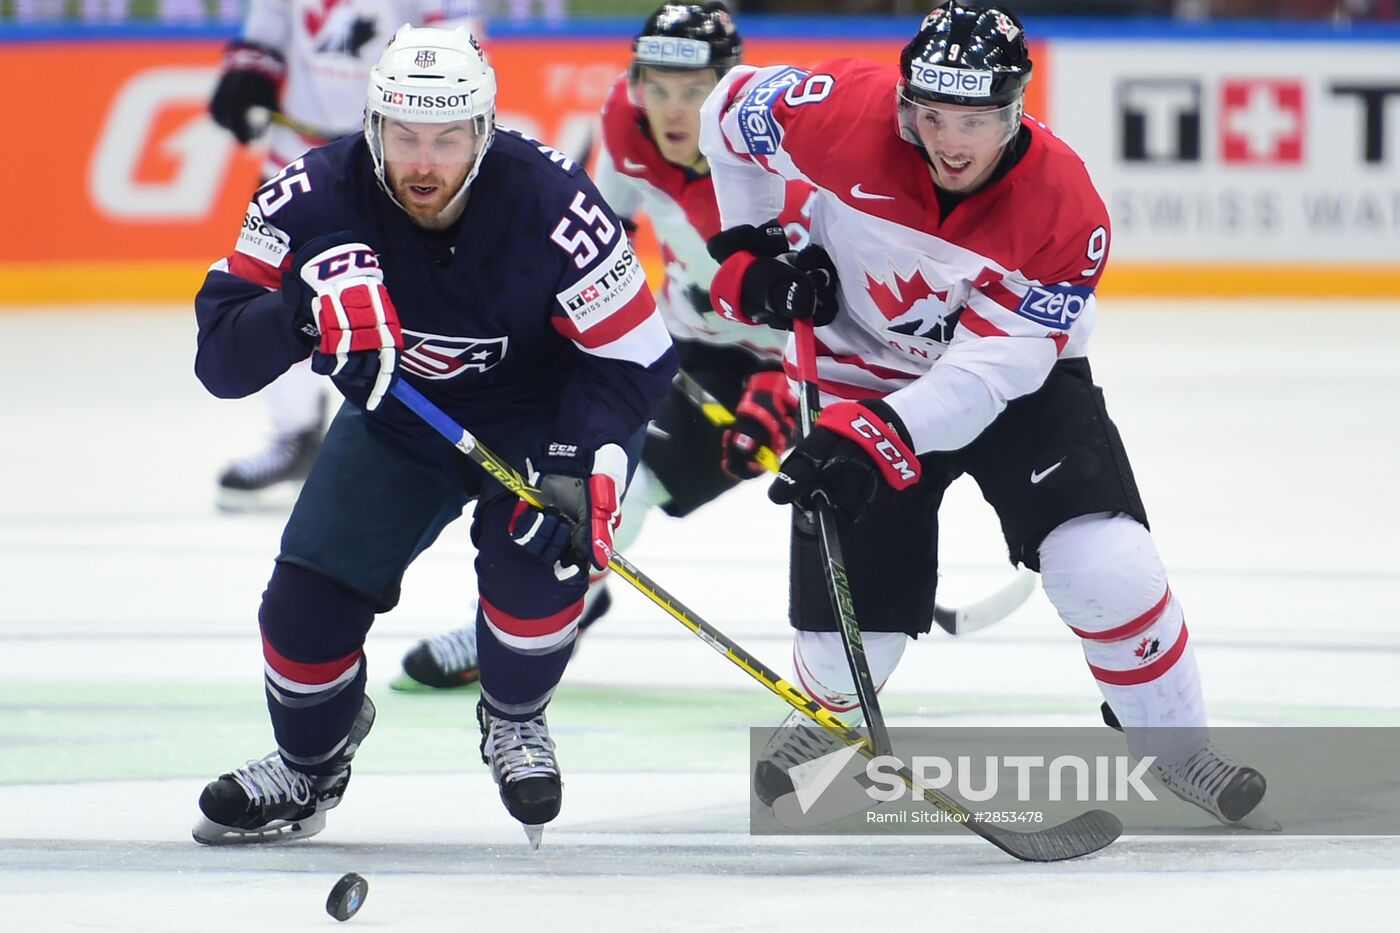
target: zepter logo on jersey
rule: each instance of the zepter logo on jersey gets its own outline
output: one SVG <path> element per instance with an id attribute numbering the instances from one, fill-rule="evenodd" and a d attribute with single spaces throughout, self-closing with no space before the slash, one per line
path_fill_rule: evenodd
<path id="1" fill-rule="evenodd" d="M 1058 329 L 1068 328 L 1083 313 L 1094 291 L 1091 286 L 1057 285 L 1032 285 L 1014 312 L 1027 319 L 1046 326 Z"/>
<path id="2" fill-rule="evenodd" d="M 808 72 L 788 67 L 771 76 L 747 94 L 739 108 L 739 127 L 749 152 L 758 155 L 771 155 L 776 153 L 782 134 L 781 128 L 772 114 L 772 108 L 788 89 L 799 84 L 809 76 Z"/>

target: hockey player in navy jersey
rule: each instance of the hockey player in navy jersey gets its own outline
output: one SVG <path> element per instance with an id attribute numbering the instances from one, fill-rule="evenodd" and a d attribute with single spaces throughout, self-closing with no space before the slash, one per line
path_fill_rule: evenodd
<path id="1" fill-rule="evenodd" d="M 245 145 L 259 138 L 270 113 L 277 115 L 267 129 L 262 179 L 266 181 L 312 147 L 358 131 L 362 121 L 365 82 L 384 45 L 401 24 L 449 26 L 464 25 L 480 38 L 479 0 L 249 0 L 239 36 L 225 49 L 221 73 L 208 106 L 212 119 Z M 325 427 L 327 387 L 305 362 L 292 366 L 262 392 L 273 429 L 266 448 L 231 462 L 218 477 L 217 506 L 227 512 L 283 507 L 309 471 L 320 448 Z"/>
<path id="2" fill-rule="evenodd" d="M 201 795 L 196 841 L 217 844 L 312 836 L 346 791 L 351 760 L 373 721 L 362 645 L 376 614 L 395 607 L 404 570 L 473 499 L 477 556 L 481 750 L 511 815 L 534 831 L 559 813 L 563 785 L 544 711 L 570 657 L 589 573 L 606 565 L 626 483 L 640 452 L 642 434 L 676 372 L 675 352 L 620 222 L 578 166 L 550 148 L 494 126 L 495 75 L 468 31 L 402 27 L 369 77 L 364 135 L 340 140 L 292 162 L 255 194 L 232 254 L 212 267 L 195 301 L 200 334 L 195 372 L 217 397 L 247 396 L 305 357 L 346 395 L 288 521 L 259 613 L 266 691 L 277 750 L 212 781 Z M 527 470 L 559 511 L 526 508 L 388 394 L 395 379 L 405 379 L 504 458 Z"/>
<path id="3" fill-rule="evenodd" d="M 1121 438 L 1092 379 L 1085 348 L 1097 314 L 1094 293 L 1110 249 L 1108 214 L 1078 155 L 1022 110 L 1032 65 L 1021 23 L 1005 9 L 953 2 L 934 8 L 902 54 L 899 68 L 851 59 L 828 61 L 810 71 L 783 66 L 733 69 L 704 105 L 701 134 L 726 230 L 709 245 L 721 265 L 710 287 L 716 310 L 732 319 L 787 329 L 800 319 L 816 324 L 816 374 L 824 408 L 813 431 L 794 446 L 769 494 L 775 502 L 809 507 L 818 495 L 834 508 L 853 600 L 874 682 L 888 678 L 911 636 L 929 632 L 937 577 L 938 508 L 945 488 L 962 473 L 970 474 L 998 514 L 1011 558 L 1040 573 L 1044 592 L 1081 643 L 1091 673 L 1136 756 L 1154 755 L 1153 771 L 1173 792 L 1224 822 L 1276 829 L 1262 808 L 1265 778 L 1209 743 L 1201 684 L 1180 601 L 1169 588 Z M 810 521 L 794 508 L 790 607 L 799 677 L 810 694 L 837 714 L 861 717 L 824 580 L 824 561 Z M 802 252 L 792 264 L 770 254 L 772 211 L 785 178 L 803 178 L 816 186 L 811 239 L 828 253 Z M 767 801 L 792 788 L 787 769 L 832 747 L 826 733 L 802 727 L 779 730 L 755 771 L 756 791 Z M 790 343 L 789 372 L 800 372 Z"/>
<path id="4" fill-rule="evenodd" d="M 624 550 L 639 532 L 644 511 L 653 505 L 672 517 L 683 517 L 765 470 L 755 458 L 762 447 L 782 454 L 795 427 L 796 403 L 781 366 L 784 335 L 731 322 L 710 311 L 708 288 L 718 266 L 705 249 L 706 240 L 719 232 L 719 216 L 707 163 L 699 148 L 699 108 L 718 80 L 742 60 L 742 40 L 724 3 L 709 0 L 703 3 L 665 3 L 649 15 L 633 44 L 633 62 L 614 87 L 602 111 L 603 142 L 594 175 L 600 192 L 632 230 L 637 215 L 649 217 L 661 246 L 666 275 L 656 300 L 676 345 L 682 368 L 737 416 L 735 423 L 723 428 L 708 421 L 695 401 L 677 388 L 666 398 L 648 434 L 619 547 Z M 448 688 L 474 682 L 478 677 L 476 627 L 468 626 L 420 642 L 404 657 L 405 686 Z M 586 627 L 608 610 L 610 599 L 600 574 L 590 592 L 583 623 Z"/>

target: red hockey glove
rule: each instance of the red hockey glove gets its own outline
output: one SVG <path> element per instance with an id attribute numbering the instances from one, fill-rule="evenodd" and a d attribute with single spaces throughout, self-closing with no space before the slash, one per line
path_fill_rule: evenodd
<path id="1" fill-rule="evenodd" d="M 252 107 L 263 107 L 272 112 L 280 109 L 279 100 L 285 72 L 284 57 L 274 49 L 256 44 L 235 41 L 226 48 L 222 64 L 222 71 L 209 105 L 209 112 L 215 123 L 230 131 L 241 144 L 248 144 L 264 129 L 251 124 L 249 117 Z"/>
<path id="2" fill-rule="evenodd" d="M 820 496 L 852 521 L 857 520 L 875 496 L 882 482 L 896 490 L 905 490 L 919 481 L 922 469 L 901 420 L 887 404 L 877 399 L 864 402 L 839 402 L 824 410 L 811 434 L 796 445 L 768 492 L 771 500 L 780 504 L 798 503 L 799 507 L 810 508 L 815 497 Z"/>
<path id="3" fill-rule="evenodd" d="M 707 249 L 720 266 L 711 284 L 711 306 L 723 318 L 746 324 L 760 324 L 779 329 L 791 329 L 793 320 L 812 320 L 815 326 L 824 326 L 834 319 L 837 309 L 837 278 L 835 268 L 825 250 L 812 245 L 799 252 L 792 253 L 784 230 L 775 220 L 759 228 L 745 225 L 724 230 L 708 241 Z"/>
<path id="4" fill-rule="evenodd" d="M 626 453 L 616 444 L 605 444 L 594 453 L 591 470 L 587 472 L 575 446 L 552 443 L 537 469 L 527 460 L 527 479 L 539 488 L 550 507 L 542 512 L 520 501 L 507 528 L 514 541 L 546 563 L 553 564 L 556 577 L 561 580 L 569 579 L 586 566 L 605 570 L 612 556 L 613 536 L 621 520 L 621 494 L 627 475 Z"/>
<path id="5" fill-rule="evenodd" d="M 349 385 L 370 387 L 365 409 L 375 411 L 397 376 L 398 360 L 403 343 L 397 312 L 384 284 L 376 252 L 347 232 L 313 239 L 299 251 L 292 271 L 311 292 L 310 308 L 321 338 L 312 358 L 312 370 Z M 284 294 L 290 289 L 284 278 Z"/>
<path id="6" fill-rule="evenodd" d="M 779 457 L 787 448 L 795 431 L 797 411 L 796 399 L 782 371 L 766 370 L 752 374 L 747 381 L 744 394 L 735 411 L 736 419 L 722 434 L 722 466 L 727 473 L 740 480 L 753 478 L 765 472 L 765 467 L 757 459 L 758 451 L 765 446 Z"/>

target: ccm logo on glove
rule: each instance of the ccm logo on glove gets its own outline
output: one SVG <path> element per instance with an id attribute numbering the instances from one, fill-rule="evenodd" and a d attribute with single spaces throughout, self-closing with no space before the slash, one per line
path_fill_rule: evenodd
<path id="1" fill-rule="evenodd" d="M 353 270 L 379 269 L 380 265 L 376 253 L 366 247 L 361 248 L 353 248 L 344 253 L 319 259 L 315 263 L 316 280 L 323 282 Z"/>
<path id="2" fill-rule="evenodd" d="M 921 471 L 917 456 L 904 440 L 892 429 L 887 429 L 880 418 L 863 405 L 853 402 L 841 402 L 827 408 L 818 420 L 818 426 L 856 442 L 877 465 L 886 482 L 896 490 L 905 490 L 919 480 Z"/>

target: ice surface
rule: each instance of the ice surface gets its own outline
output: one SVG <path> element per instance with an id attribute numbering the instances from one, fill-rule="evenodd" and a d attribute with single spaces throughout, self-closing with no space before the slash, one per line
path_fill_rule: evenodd
<path id="1" fill-rule="evenodd" d="M 213 510 L 214 479 L 223 462 L 258 445 L 266 424 L 259 401 L 215 401 L 192 378 L 193 316 L 180 309 L 36 309 L 6 313 L 0 488 L 0 930 L 304 930 L 328 928 L 323 900 L 339 875 L 356 870 L 371 882 L 367 905 L 350 923 L 371 929 L 760 930 L 923 927 L 1075 931 L 1143 924 L 1195 930 L 1396 929 L 1400 841 L 1356 838 L 1125 838 L 1095 857 L 1055 866 L 1021 865 L 974 838 L 773 839 L 746 835 L 746 726 L 776 724 L 785 709 L 707 647 L 618 583 L 614 611 L 582 644 L 551 712 L 566 778 L 564 811 L 535 854 L 505 813 L 475 752 L 474 695 L 398 696 L 385 687 L 410 643 L 462 621 L 473 586 L 464 523 L 409 571 L 402 606 L 378 622 L 366 649 L 380 717 L 358 760 L 349 793 L 317 839 L 285 848 L 205 849 L 188 839 L 199 788 L 216 773 L 270 750 L 254 612 L 277 546 L 281 515 L 225 517 Z M 1127 442 L 1174 588 L 1183 601 L 1215 718 L 1228 723 L 1400 724 L 1400 428 L 1400 308 L 1332 304 L 1108 304 L 1094 342 L 1094 370 Z M 885 696 L 894 723 L 1094 723 L 1098 700 L 1076 644 L 1039 594 L 1005 623 L 957 641 L 937 631 L 908 652 Z M 662 585 L 780 672 L 787 672 L 784 517 L 754 482 L 683 522 L 653 516 L 629 557 Z M 952 489 L 944 509 L 942 602 L 972 600 L 1010 579 L 993 516 L 969 482 Z"/>

